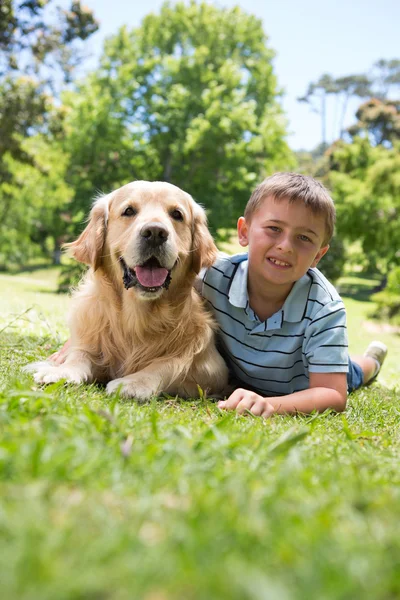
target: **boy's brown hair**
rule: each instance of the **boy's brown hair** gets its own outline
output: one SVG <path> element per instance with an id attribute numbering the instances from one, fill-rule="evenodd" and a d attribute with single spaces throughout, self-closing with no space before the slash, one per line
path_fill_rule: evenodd
<path id="1" fill-rule="evenodd" d="M 244 214 L 246 221 L 250 221 L 255 212 L 259 209 L 262 203 L 268 196 L 276 200 L 285 199 L 292 203 L 300 201 L 314 213 L 324 216 L 326 227 L 326 233 L 324 241 L 324 245 L 328 244 L 333 235 L 336 218 L 336 213 L 334 203 L 327 190 L 321 183 L 311 177 L 300 174 L 289 172 L 279 172 L 267 178 L 255 188 L 246 206 Z"/>

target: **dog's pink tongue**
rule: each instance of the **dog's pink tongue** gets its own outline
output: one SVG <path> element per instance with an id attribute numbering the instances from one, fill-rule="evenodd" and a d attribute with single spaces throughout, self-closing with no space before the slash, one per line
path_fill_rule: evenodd
<path id="1" fill-rule="evenodd" d="M 164 268 L 159 267 L 143 266 L 137 266 L 135 269 L 136 275 L 139 282 L 143 287 L 159 287 L 163 285 L 168 275 L 168 270 Z"/>

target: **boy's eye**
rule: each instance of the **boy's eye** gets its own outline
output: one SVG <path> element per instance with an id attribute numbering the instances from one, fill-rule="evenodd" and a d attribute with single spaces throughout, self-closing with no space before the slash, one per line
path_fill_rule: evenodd
<path id="1" fill-rule="evenodd" d="M 268 229 L 274 232 L 279 232 L 282 230 L 279 227 L 275 226 L 268 226 Z"/>
<path id="2" fill-rule="evenodd" d="M 301 235 L 299 236 L 302 241 L 311 242 L 313 241 L 307 236 L 305 235 Z"/>

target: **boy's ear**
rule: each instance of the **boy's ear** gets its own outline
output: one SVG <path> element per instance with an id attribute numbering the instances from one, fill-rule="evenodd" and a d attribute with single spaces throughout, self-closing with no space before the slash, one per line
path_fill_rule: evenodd
<path id="1" fill-rule="evenodd" d="M 328 245 L 321 247 L 321 248 L 315 257 L 311 267 L 316 267 L 318 263 L 321 259 L 328 251 L 330 246 Z"/>
<path id="2" fill-rule="evenodd" d="M 237 226 L 237 230 L 238 234 L 239 244 L 244 247 L 248 245 L 248 225 L 244 217 L 243 216 L 238 219 Z"/>

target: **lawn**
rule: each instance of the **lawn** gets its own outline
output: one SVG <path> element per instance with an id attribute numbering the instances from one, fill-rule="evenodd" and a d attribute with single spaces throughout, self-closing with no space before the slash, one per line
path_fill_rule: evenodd
<path id="1" fill-rule="evenodd" d="M 375 283 L 358 277 L 340 281 L 349 315 L 351 351 L 360 354 L 370 340 L 379 338 L 387 343 L 391 351 L 378 383 L 351 396 L 345 415 L 326 414 L 308 417 L 274 417 L 270 421 L 221 413 L 213 403 L 203 398 L 190 401 L 156 400 L 142 405 L 107 397 L 101 387 L 55 385 L 40 389 L 19 368 L 34 358 L 46 356 L 68 336 L 65 321 L 69 298 L 55 294 L 56 271 L 51 269 L 16 275 L 0 275 L 0 553 L 1 597 L 7 600 L 211 600 L 372 599 L 393 600 L 400 597 L 400 404 L 398 395 L 400 336 L 370 323 L 368 293 Z"/>

